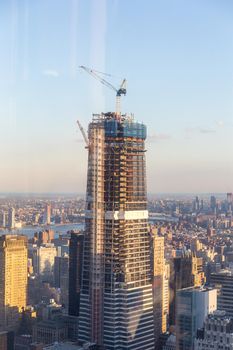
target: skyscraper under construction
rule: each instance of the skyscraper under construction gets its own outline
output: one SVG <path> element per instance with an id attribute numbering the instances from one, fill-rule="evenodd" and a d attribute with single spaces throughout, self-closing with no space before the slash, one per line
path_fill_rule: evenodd
<path id="1" fill-rule="evenodd" d="M 148 220 L 145 163 L 145 149 L 146 129 L 145 125 L 134 121 L 133 116 L 121 115 L 114 113 L 104 113 L 93 116 L 93 121 L 89 124 L 88 137 L 88 163 L 84 249 L 83 272 L 81 294 L 79 332 L 79 340 L 95 342 L 108 350 L 154 350 L 154 330 L 152 284 L 150 249 L 150 238 L 148 230 Z"/>

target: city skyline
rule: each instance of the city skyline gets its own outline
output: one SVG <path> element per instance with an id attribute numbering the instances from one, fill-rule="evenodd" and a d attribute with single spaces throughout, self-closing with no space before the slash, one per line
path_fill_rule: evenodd
<path id="1" fill-rule="evenodd" d="M 228 192 L 232 190 L 233 165 L 230 161 L 232 153 L 232 100 L 233 46 L 231 41 L 233 29 L 231 15 L 233 4 L 229 1 L 218 3 L 214 1 L 188 3 L 184 1 L 155 2 L 149 1 L 143 7 L 140 1 L 129 2 L 100 0 L 47 2 L 41 1 L 34 3 L 27 0 L 22 2 L 5 0 L 0 3 L 1 32 L 0 36 L 4 49 L 0 71 L 0 98 L 1 102 L 0 121 L 1 157 L 3 165 L 0 174 L 0 192 L 85 192 L 87 157 L 81 135 L 77 130 L 76 119 L 80 119 L 86 130 L 92 112 L 104 112 L 114 109 L 114 94 L 79 70 L 78 65 L 83 64 L 114 75 L 110 80 L 116 85 L 124 76 L 128 82 L 127 96 L 123 100 L 123 111 L 134 112 L 136 120 L 145 122 L 149 131 L 147 146 L 148 193 L 171 192 Z"/>
<path id="2" fill-rule="evenodd" d="M 0 5 L 0 40 L 2 45 L 0 75 L 0 230 L 0 350 L 174 350 L 233 350 L 233 161 L 232 133 L 233 127 L 233 26 L 232 17 L 233 3 L 229 0 L 197 0 L 190 2 L 183 0 L 127 0 L 1 0 Z"/>
<path id="3" fill-rule="evenodd" d="M 6 267 L 0 271 L 0 279 L 5 291 L 4 305 L 10 305 L 0 319 L 3 327 L 0 336 L 0 348 L 6 350 L 18 349 L 23 343 L 28 350 L 37 342 L 40 349 L 55 349 L 58 345 L 65 349 L 99 349 L 93 342 L 104 343 L 106 349 L 172 350 L 188 348 L 194 350 L 209 349 L 210 339 L 213 344 L 231 349 L 233 344 L 232 290 L 233 278 L 233 193 L 225 193 L 225 197 L 215 196 L 168 196 L 146 200 L 146 188 L 144 140 L 147 131 L 143 124 L 134 122 L 130 117 L 120 117 L 116 113 L 95 116 L 90 124 L 88 148 L 89 153 L 86 200 L 76 196 L 12 196 L 0 197 L 0 224 L 2 246 L 1 255 Z M 18 239 L 25 243 L 23 250 L 16 244 Z M 81 347 L 83 341 L 92 341 L 89 348 L 87 343 Z M 17 281 L 18 288 L 11 287 Z M 8 322 L 4 324 L 6 314 Z M 214 330 L 214 336 L 209 336 Z"/>

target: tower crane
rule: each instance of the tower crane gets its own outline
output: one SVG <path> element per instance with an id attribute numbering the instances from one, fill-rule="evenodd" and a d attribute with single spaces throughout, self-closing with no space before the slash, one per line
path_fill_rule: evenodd
<path id="1" fill-rule="evenodd" d="M 108 87 L 116 92 L 116 115 L 120 120 L 121 112 L 121 97 L 122 95 L 126 95 L 126 79 L 123 79 L 123 80 L 119 88 L 117 88 L 107 81 L 101 77 L 98 73 L 101 73 L 97 71 L 84 66 L 80 66 L 80 68 L 81 68 L 98 80 L 104 85 Z"/>
<path id="2" fill-rule="evenodd" d="M 89 141 L 85 132 L 84 129 L 78 119 L 77 122 L 77 123 L 82 134 L 86 145 L 85 148 L 89 148 Z"/>

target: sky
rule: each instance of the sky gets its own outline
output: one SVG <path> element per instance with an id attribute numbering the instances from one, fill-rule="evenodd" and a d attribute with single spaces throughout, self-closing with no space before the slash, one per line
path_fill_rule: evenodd
<path id="1" fill-rule="evenodd" d="M 78 118 L 86 130 L 93 114 L 115 109 L 115 93 L 78 68 L 81 64 L 113 75 L 107 79 L 118 87 L 123 78 L 127 78 L 127 96 L 122 98 L 122 112 L 134 112 L 135 119 L 144 122 L 148 127 L 147 152 L 147 179 L 149 193 L 167 192 L 212 193 L 233 191 L 233 2 L 229 0 L 69 0 L 0 0 L 0 192 L 86 192 L 87 151 L 76 122 Z"/>

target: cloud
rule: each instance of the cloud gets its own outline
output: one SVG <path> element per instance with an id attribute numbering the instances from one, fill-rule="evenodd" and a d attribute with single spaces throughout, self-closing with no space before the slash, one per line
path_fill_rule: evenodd
<path id="1" fill-rule="evenodd" d="M 43 75 L 55 78 L 59 77 L 59 72 L 57 70 L 51 69 L 45 69 L 47 70 L 43 70 L 42 73 Z"/>
<path id="2" fill-rule="evenodd" d="M 217 122 L 216 120 L 216 125 L 219 127 L 223 127 L 224 126 L 224 122 L 222 120 L 218 120 Z"/>
<path id="3" fill-rule="evenodd" d="M 191 127 L 187 128 L 185 130 L 186 133 L 192 133 L 197 131 L 197 128 Z"/>
<path id="4" fill-rule="evenodd" d="M 166 140 L 171 139 L 171 135 L 162 133 L 158 134 L 160 133 L 156 134 L 153 134 L 148 136 L 147 140 L 149 141 L 147 142 L 156 142 L 162 140 Z"/>
<path id="5" fill-rule="evenodd" d="M 215 133 L 217 131 L 211 128 L 198 128 L 199 132 L 205 134 L 211 133 Z"/>
<path id="6" fill-rule="evenodd" d="M 215 133 L 216 131 L 215 129 L 207 127 L 208 128 L 202 127 L 193 127 L 189 128 L 186 128 L 185 131 L 187 134 L 196 133 L 208 134 Z"/>

